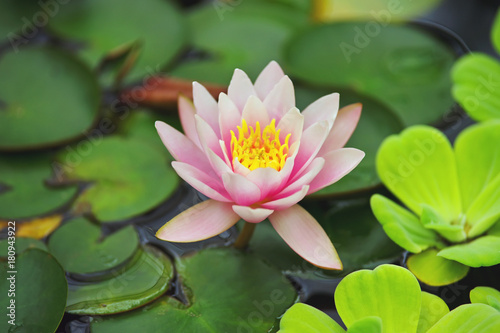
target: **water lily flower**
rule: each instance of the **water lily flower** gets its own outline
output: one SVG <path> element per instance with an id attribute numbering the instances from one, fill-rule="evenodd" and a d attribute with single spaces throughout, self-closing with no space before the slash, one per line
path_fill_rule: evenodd
<path id="1" fill-rule="evenodd" d="M 183 212 L 165 224 L 157 233 L 158 238 L 175 242 L 189 242 L 202 240 L 218 235 L 233 226 L 241 219 L 251 223 L 259 223 L 267 218 L 278 233 L 292 249 L 310 263 L 326 269 L 342 269 L 342 264 L 329 238 L 317 221 L 297 203 L 307 195 L 317 191 L 337 181 L 357 166 L 364 156 L 362 151 L 352 148 L 342 148 L 356 127 L 361 111 L 361 104 L 350 105 L 338 111 L 339 94 L 335 93 L 322 97 L 310 105 L 301 113 L 295 106 L 294 87 L 289 77 L 285 75 L 279 65 L 273 61 L 261 72 L 254 85 L 243 71 L 236 69 L 226 93 L 221 93 L 217 102 L 197 81 L 193 83 L 193 102 L 183 97 L 179 97 L 179 113 L 185 135 L 163 122 L 156 122 L 156 127 L 164 144 L 176 160 L 172 165 L 182 179 L 210 199 L 200 203 Z"/>

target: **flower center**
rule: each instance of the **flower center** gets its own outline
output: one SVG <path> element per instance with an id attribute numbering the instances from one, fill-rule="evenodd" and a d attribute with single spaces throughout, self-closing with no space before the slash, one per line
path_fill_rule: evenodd
<path id="1" fill-rule="evenodd" d="M 232 161 L 236 159 L 244 166 L 251 170 L 258 168 L 270 167 L 280 171 L 284 166 L 289 149 L 288 143 L 291 134 L 286 135 L 283 145 L 280 141 L 279 137 L 281 129 L 276 130 L 275 125 L 275 119 L 261 131 L 260 124 L 257 120 L 254 130 L 253 126 L 248 126 L 246 120 L 243 118 L 241 126 L 237 126 L 238 132 L 238 138 L 231 129 L 231 139 Z"/>

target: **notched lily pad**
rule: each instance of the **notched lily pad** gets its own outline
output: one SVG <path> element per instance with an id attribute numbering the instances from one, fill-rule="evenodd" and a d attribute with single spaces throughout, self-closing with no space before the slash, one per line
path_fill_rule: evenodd
<path id="1" fill-rule="evenodd" d="M 144 248 L 139 250 L 133 263 L 129 268 L 122 272 L 118 271 L 114 273 L 112 278 L 98 282 L 76 283 L 74 284 L 70 283 L 69 287 L 66 311 L 73 314 L 90 315 L 95 315 L 112 314 L 127 311 L 141 306 L 150 302 L 160 296 L 166 291 L 173 276 L 173 266 L 170 260 L 162 251 L 150 246 L 144 246 Z"/>
<path id="2" fill-rule="evenodd" d="M 283 277 L 279 271 L 266 265 L 254 256 L 227 248 L 205 250 L 179 260 L 177 266 L 183 290 L 189 301 L 188 306 L 173 298 L 164 296 L 146 308 L 106 318 L 96 318 L 91 324 L 92 332 L 133 332 L 142 331 L 153 332 L 177 330 L 188 332 L 235 332 L 240 331 L 267 332 L 274 324 L 276 319 L 295 301 L 296 293 L 290 282 Z"/>
<path id="3" fill-rule="evenodd" d="M 133 226 L 128 226 L 107 236 L 103 235 L 101 227 L 83 218 L 78 218 L 59 228 L 51 237 L 49 241 L 49 247 L 51 252 L 58 260 L 67 272 L 81 274 L 89 274 L 96 273 L 112 269 L 123 264 L 132 257 L 137 250 L 139 245 L 139 238 Z"/>
<path id="4" fill-rule="evenodd" d="M 97 82 L 90 69 L 81 63 L 72 55 L 67 52 L 51 47 L 25 47 L 16 52 L 9 52 L 3 55 L 0 61 L 0 77 L 9 79 L 0 81 L 0 99 L 2 106 L 0 112 L 0 151 L 33 149 L 60 144 L 79 137 L 91 127 L 98 115 L 100 98 Z"/>

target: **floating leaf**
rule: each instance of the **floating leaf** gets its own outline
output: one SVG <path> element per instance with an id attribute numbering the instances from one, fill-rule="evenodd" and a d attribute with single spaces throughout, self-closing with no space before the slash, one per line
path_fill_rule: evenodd
<path id="1" fill-rule="evenodd" d="M 95 282 L 79 283 L 74 285 L 70 284 L 68 294 L 66 311 L 73 314 L 97 315 L 118 313 L 130 310 L 141 306 L 148 303 L 157 298 L 165 292 L 173 276 L 173 267 L 168 257 L 160 251 L 153 247 L 145 245 L 144 250 L 139 250 L 132 265 L 123 272 L 113 271 L 113 278 Z"/>
<path id="2" fill-rule="evenodd" d="M 298 332 L 305 333 L 345 333 L 345 330 L 330 317 L 325 313 L 309 305 L 301 303 L 297 303 L 290 307 L 286 312 L 281 319 L 280 324 L 280 329 L 277 333 L 294 333 Z"/>
<path id="3" fill-rule="evenodd" d="M 67 272 L 82 274 L 86 274 L 95 273 L 108 270 L 121 265 L 131 258 L 136 251 L 139 245 L 139 238 L 133 226 L 128 226 L 106 237 L 102 233 L 101 227 L 83 218 L 78 218 L 73 221 L 67 223 L 57 230 L 51 237 L 49 241 L 49 247 L 51 252 L 58 260 Z"/>
<path id="4" fill-rule="evenodd" d="M 100 99 L 97 83 L 91 71 L 67 52 L 55 48 L 38 46 L 21 49 L 17 52 L 9 52 L 3 55 L 0 61 L 0 77 L 11 79 L 0 81 L 0 150 L 23 150 L 57 145 L 79 137 L 91 127 L 97 117 Z"/>
<path id="5" fill-rule="evenodd" d="M 0 323 L 0 331 L 5 332 L 21 331 L 26 332 L 55 332 L 64 314 L 67 292 L 67 284 L 64 271 L 51 254 L 38 249 L 28 249 L 17 257 L 15 263 L 15 268 L 9 267 L 7 261 L 1 262 L 0 273 L 0 290 L 2 294 L 0 305 L 7 315 Z M 14 312 L 8 308 L 11 304 L 15 307 Z M 9 295 L 10 289 L 14 290 L 15 295 Z M 11 325 L 7 320 L 13 320 Z M 13 318 L 8 315 L 14 313 Z M 12 281 L 16 287 L 11 286 Z M 14 269 L 15 273 L 10 272 Z"/>
<path id="6" fill-rule="evenodd" d="M 91 324 L 92 332 L 135 332 L 139 331 L 156 332 L 181 328 L 186 332 L 230 332 L 243 331 L 266 332 L 273 326 L 276 318 L 292 305 L 296 297 L 295 290 L 279 271 L 266 265 L 256 258 L 248 254 L 226 248 L 205 250 L 181 259 L 177 265 L 183 289 L 189 304 L 182 304 L 176 299 L 165 296 L 146 308 L 106 318 L 96 318 Z"/>
<path id="7" fill-rule="evenodd" d="M 122 220 L 133 217 L 152 209 L 165 200 L 176 190 L 179 181 L 177 176 L 171 167 L 167 165 L 167 161 L 164 154 L 145 142 L 117 137 L 109 137 L 102 140 L 100 144 L 95 146 L 86 156 L 81 157 L 80 163 L 74 166 L 68 165 L 63 165 L 65 180 L 70 181 L 82 181 L 91 183 L 76 201 L 76 205 L 90 206 L 92 213 L 102 222 Z M 69 153 L 64 153 L 59 157 L 59 161 L 66 161 L 71 158 Z"/>
<path id="8" fill-rule="evenodd" d="M 426 332 L 428 333 L 495 333 L 500 331 L 500 312 L 495 309 L 494 308 L 484 304 L 467 304 L 458 307 L 445 316 L 435 325 L 431 329 Z"/>
<path id="9" fill-rule="evenodd" d="M 403 121 L 404 125 L 435 122 L 453 106 L 453 100 L 450 92 L 451 84 L 449 72 L 455 58 L 448 47 L 433 37 L 413 27 L 396 25 L 381 26 L 373 21 L 370 22 L 354 22 L 314 26 L 296 35 L 290 42 L 285 50 L 285 65 L 289 73 L 309 83 L 323 87 L 348 87 L 381 101 L 392 109 Z M 378 66 L 373 65 L 374 58 L 378 60 Z"/>
<path id="10" fill-rule="evenodd" d="M 48 18 L 42 7 L 37 6 L 37 2 L 31 1 L 5 0 L 0 2 L 0 41 L 7 40 L 12 48 L 17 51 L 20 46 L 28 43 L 39 31 L 41 21 L 34 22 L 33 18 L 35 13 L 41 12 L 37 15 L 37 19 L 47 20 Z"/>
<path id="11" fill-rule="evenodd" d="M 465 277 L 469 271 L 469 267 L 458 262 L 446 259 L 438 255 L 438 250 L 434 249 L 428 249 L 426 251 L 416 254 L 410 256 L 407 261 L 408 269 L 421 281 L 431 286 L 444 286 L 458 281 Z"/>
<path id="12" fill-rule="evenodd" d="M 127 82 L 136 81 L 155 74 L 178 55 L 184 45 L 186 37 L 185 25 L 181 14 L 171 1 L 155 0 L 142 1 L 140 7 L 135 0 L 113 0 L 109 1 L 88 0 L 84 1 L 74 1 L 63 6 L 58 14 L 51 19 L 49 26 L 57 33 L 64 37 L 74 39 L 84 44 L 79 54 L 94 67 L 98 65 L 99 61 L 110 54 L 123 52 L 134 47 L 138 51 L 137 60 L 129 57 L 124 65 L 132 67 L 127 77 Z M 125 75 L 118 71 L 117 75 Z"/>
<path id="13" fill-rule="evenodd" d="M 487 236 L 480 237 L 468 243 L 460 244 L 448 247 L 440 251 L 437 255 L 443 258 L 456 261 L 471 267 L 492 266 L 500 263 L 500 237 L 487 235 Z"/>
<path id="14" fill-rule="evenodd" d="M 46 181 L 52 177 L 51 160 L 49 155 L 41 154 L 19 155 L 14 155 L 0 154 L 0 183 L 6 186 L 6 190 L 0 192 L 0 216 L 6 220 L 25 219 L 39 215 L 44 215 L 59 208 L 68 203 L 76 195 L 77 191 L 76 186 L 55 187 L 46 185 Z"/>
<path id="15" fill-rule="evenodd" d="M 49 235 L 61 224 L 63 217 L 60 215 L 54 215 L 23 222 L 18 224 L 18 229 L 15 236 L 22 237 L 27 237 L 31 238 L 40 239 L 44 238 Z"/>

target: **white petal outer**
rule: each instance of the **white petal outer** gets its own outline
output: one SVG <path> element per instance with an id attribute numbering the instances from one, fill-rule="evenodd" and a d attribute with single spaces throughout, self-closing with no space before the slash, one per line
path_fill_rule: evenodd
<path id="1" fill-rule="evenodd" d="M 320 98 L 308 106 L 302 113 L 304 117 L 304 130 L 316 123 L 320 121 L 327 120 L 331 126 L 333 125 L 338 112 L 339 106 L 339 101 L 340 95 L 337 93 L 332 93 L 332 94 L 324 96 Z"/>
<path id="2" fill-rule="evenodd" d="M 232 130 L 236 133 L 237 126 L 241 125 L 241 112 L 236 106 L 229 98 L 226 94 L 222 93 L 219 96 L 218 104 L 219 110 L 219 116 L 220 132 L 222 140 L 225 142 L 226 148 L 229 152 L 230 148 L 231 136 L 230 131 Z"/>
<path id="3" fill-rule="evenodd" d="M 318 175 L 311 182 L 308 194 L 313 193 L 323 188 L 332 184 L 340 179 L 354 169 L 361 161 L 365 155 L 363 151 L 353 148 L 340 148 L 342 149 L 335 150 L 323 156 L 325 160 L 325 165 Z"/>
<path id="4" fill-rule="evenodd" d="M 188 164 L 180 162 L 176 161 L 172 162 L 172 166 L 180 177 L 198 191 L 212 199 L 219 201 L 227 202 L 231 202 L 231 201 L 227 192 L 224 188 L 220 180 L 216 177 L 212 177 L 208 175 L 204 172 Z"/>
<path id="5" fill-rule="evenodd" d="M 212 200 L 207 200 L 196 205 L 179 214 L 160 228 L 156 234 L 157 237 L 164 240 L 174 242 L 191 242 L 203 240 L 217 235 L 225 231 L 234 225 L 241 218 L 233 211 L 231 203 L 225 203 Z"/>
<path id="6" fill-rule="evenodd" d="M 284 142 L 287 135 L 291 134 L 289 145 L 290 145 L 296 142 L 300 142 L 302 135 L 303 131 L 304 117 L 297 108 L 293 107 L 283 116 L 277 124 L 276 128 L 280 130 L 280 140 L 282 144 Z"/>
<path id="7" fill-rule="evenodd" d="M 269 116 L 265 107 L 261 100 L 256 96 L 250 96 L 247 101 L 243 110 L 242 114 L 242 118 L 246 121 L 249 126 L 255 127 L 256 122 L 259 121 L 261 128 L 262 129 L 270 123 Z"/>
<path id="8" fill-rule="evenodd" d="M 208 150 L 206 153 L 209 160 L 210 168 L 214 170 L 214 172 L 218 177 L 222 177 L 222 174 L 227 173 L 231 173 L 232 171 L 231 169 L 222 158 L 217 155 L 212 151 Z"/>
<path id="9" fill-rule="evenodd" d="M 235 103 L 239 110 L 243 110 L 244 107 L 249 97 L 256 94 L 255 90 L 251 81 L 248 77 L 246 73 L 239 69 L 235 70 L 228 88 L 228 95 L 231 100 Z"/>
<path id="10" fill-rule="evenodd" d="M 206 88 L 197 82 L 193 82 L 193 99 L 197 114 L 207 122 L 217 134 L 220 132 L 219 123 L 219 116 L 218 105 L 213 97 L 206 89 Z"/>
<path id="11" fill-rule="evenodd" d="M 288 76 L 283 76 L 280 80 L 274 87 L 264 100 L 264 104 L 269 114 L 270 119 L 275 119 L 278 123 L 287 111 L 288 112 L 291 108 L 295 107 L 295 96 L 293 84 Z"/>
<path id="12" fill-rule="evenodd" d="M 249 206 L 259 201 L 261 194 L 260 190 L 257 185 L 253 183 L 245 177 L 239 174 L 235 173 L 226 173 L 222 175 L 223 184 L 226 190 L 237 205 Z"/>
<path id="13" fill-rule="evenodd" d="M 264 69 L 259 75 L 256 81 L 254 86 L 258 97 L 262 100 L 264 100 L 281 78 L 285 76 L 284 72 L 276 61 L 271 61 Z"/>
<path id="14" fill-rule="evenodd" d="M 221 146 L 220 145 L 219 138 L 210 125 L 203 119 L 199 116 L 195 114 L 196 127 L 201 144 L 206 154 L 208 153 L 208 149 L 212 150 L 215 154 L 221 158 L 225 158 L 224 157 Z"/>
<path id="15" fill-rule="evenodd" d="M 258 186 L 261 192 L 261 197 L 259 201 L 267 198 L 267 197 L 279 192 L 282 187 L 283 183 L 283 178 L 287 175 L 272 168 L 267 168 L 257 168 L 251 171 L 246 174 L 247 179 L 248 179 Z"/>
<path id="16" fill-rule="evenodd" d="M 178 100 L 179 114 L 180 119 L 185 135 L 194 142 L 197 146 L 201 148 L 201 146 L 196 129 L 195 118 L 196 111 L 193 104 L 189 99 L 184 96 L 180 95 Z"/>
<path id="17" fill-rule="evenodd" d="M 289 193 L 297 191 L 302 188 L 302 186 L 310 184 L 312 181 L 319 173 L 325 165 L 325 161 L 322 157 L 317 157 L 312 161 L 304 171 L 300 177 L 297 177 L 287 184 L 287 187 L 282 190 L 278 197 L 281 197 L 282 194 L 285 195 Z"/>
<path id="18" fill-rule="evenodd" d="M 303 132 L 302 137 L 300 142 L 300 146 L 299 150 L 295 159 L 295 164 L 294 169 L 292 172 L 292 179 L 294 179 L 301 176 L 304 171 L 316 156 L 327 137 L 329 133 L 329 126 L 327 121 L 323 121 L 316 123 Z"/>
<path id="19" fill-rule="evenodd" d="M 317 156 L 323 156 L 329 152 L 343 147 L 348 141 L 355 129 L 361 116 L 362 104 L 360 103 L 356 103 L 344 107 L 340 109 L 330 132 L 319 152 Z"/>
<path id="20" fill-rule="evenodd" d="M 269 217 L 270 222 L 278 233 L 291 248 L 304 259 L 317 266 L 326 269 L 342 270 L 342 264 L 335 249 L 328 236 L 316 220 L 304 209 L 298 205 L 294 205 L 287 209 L 273 212 Z"/>
<path id="21" fill-rule="evenodd" d="M 251 208 L 247 206 L 243 206 L 233 205 L 232 207 L 234 212 L 240 216 L 241 218 L 247 222 L 253 223 L 257 223 L 261 222 L 274 212 L 273 210 L 261 208 Z"/>
<path id="22" fill-rule="evenodd" d="M 286 209 L 296 204 L 304 198 L 307 194 L 309 189 L 309 185 L 304 185 L 301 190 L 295 192 L 290 193 L 290 195 L 271 201 L 265 203 L 261 205 L 261 207 L 269 209 L 277 210 L 281 210 Z"/>
<path id="23" fill-rule="evenodd" d="M 162 141 L 173 157 L 178 161 L 186 163 L 206 172 L 210 175 L 213 173 L 209 161 L 201 149 L 197 146 L 189 139 L 184 135 L 166 123 L 156 120 L 155 125 Z"/>

